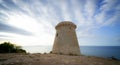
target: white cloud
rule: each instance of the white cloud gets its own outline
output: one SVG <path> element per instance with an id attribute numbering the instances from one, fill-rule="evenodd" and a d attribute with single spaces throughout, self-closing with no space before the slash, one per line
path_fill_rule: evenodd
<path id="1" fill-rule="evenodd" d="M 91 18 L 95 12 L 96 8 L 96 5 L 94 0 L 87 0 L 85 4 L 85 7 L 84 8 L 86 16 L 88 16 L 88 20 L 90 16 L 90 18 Z"/>
<path id="2" fill-rule="evenodd" d="M 109 16 L 109 14 L 105 13 L 113 9 L 115 10 L 119 10 L 119 7 L 120 5 L 115 5 L 117 1 L 118 0 L 104 0 L 101 2 L 106 4 L 101 4 L 99 8 L 97 8 L 98 4 L 98 1 L 94 0 L 84 0 L 86 1 L 80 0 L 50 0 L 46 2 L 48 3 L 43 3 L 43 1 L 42 0 L 38 0 L 32 1 L 34 0 L 30 0 L 27 2 L 22 1 L 24 0 L 13 0 L 13 2 L 22 10 L 18 10 L 14 9 L 12 11 L 8 11 L 2 10 L 0 12 L 1 12 L 7 16 L 9 17 L 5 19 L 8 21 L 9 21 L 8 24 L 24 29 L 31 32 L 35 34 L 35 37 L 27 39 L 27 37 L 26 37 L 26 41 L 33 40 L 35 44 L 40 43 L 40 44 L 43 43 L 50 44 L 54 41 L 50 41 L 54 39 L 55 29 L 54 30 L 55 25 L 61 21 L 65 20 L 69 20 L 75 22 L 73 23 L 77 24 L 77 33 L 79 38 L 79 36 L 86 37 L 93 37 L 95 36 L 91 34 L 91 31 L 93 31 L 100 28 L 104 26 L 108 26 L 115 22 L 119 17 L 120 15 L 118 15 L 119 13 L 119 11 L 115 12 L 114 16 L 111 16 L 108 20 L 107 16 Z M 3 4 L 5 7 L 11 9 L 5 4 Z M 34 43 L 32 42 L 28 42 L 31 44 Z M 17 42 L 20 39 L 16 39 Z M 47 36 L 48 38 L 46 42 L 46 40 Z M 98 13 L 95 12 L 99 11 L 98 12 Z M 24 39 L 21 40 L 23 40 L 25 41 Z M 40 42 L 37 42 L 38 41 Z"/>
<path id="3" fill-rule="evenodd" d="M 39 32 L 40 27 L 42 31 L 43 28 L 42 25 L 41 25 L 33 18 L 26 15 L 17 13 L 13 13 L 10 17 L 9 15 L 8 21 L 7 19 L 8 24 L 22 29 L 29 31 L 34 33 Z"/>
<path id="4" fill-rule="evenodd" d="M 102 11 L 106 11 L 105 12 L 116 8 L 117 4 L 119 1 L 120 0 L 104 0 L 103 3 L 106 3 L 100 8 Z"/>
<path id="5" fill-rule="evenodd" d="M 71 6 L 73 13 L 73 17 L 76 21 L 78 23 L 75 23 L 79 26 L 81 26 L 85 25 L 85 20 L 84 16 L 82 12 L 83 6 L 81 2 L 80 1 L 80 4 L 78 0 L 71 0 L 71 2 L 72 6 Z"/>
<path id="6" fill-rule="evenodd" d="M 71 15 L 69 9 L 68 3 L 67 0 L 59 2 L 59 6 L 61 10 L 62 15 L 64 20 L 68 20 L 71 21 L 72 19 L 71 20 Z"/>
<path id="7" fill-rule="evenodd" d="M 0 4 L 3 3 L 3 0 L 0 0 Z"/>

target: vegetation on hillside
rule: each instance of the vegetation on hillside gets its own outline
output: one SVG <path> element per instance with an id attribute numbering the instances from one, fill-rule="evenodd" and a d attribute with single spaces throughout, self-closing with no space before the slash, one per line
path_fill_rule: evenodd
<path id="1" fill-rule="evenodd" d="M 26 50 L 22 49 L 22 47 L 20 46 L 18 46 L 9 42 L 4 42 L 0 44 L 0 53 L 26 53 Z"/>

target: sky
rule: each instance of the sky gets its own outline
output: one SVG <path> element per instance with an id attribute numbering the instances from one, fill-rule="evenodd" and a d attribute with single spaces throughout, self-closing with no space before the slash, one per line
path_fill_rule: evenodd
<path id="1" fill-rule="evenodd" d="M 55 28 L 55 26 L 59 23 L 63 21 L 70 21 L 76 24 L 77 26 L 76 31 L 79 44 L 79 45 L 83 46 L 84 45 L 91 46 L 95 45 L 96 46 L 120 46 L 120 0 L 0 0 L 0 42 L 8 41 L 16 44 L 24 46 L 41 45 L 53 45 L 56 31 Z"/>

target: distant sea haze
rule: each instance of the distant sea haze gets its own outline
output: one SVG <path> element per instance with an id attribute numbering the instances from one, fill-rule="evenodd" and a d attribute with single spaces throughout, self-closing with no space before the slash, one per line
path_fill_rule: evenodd
<path id="1" fill-rule="evenodd" d="M 80 46 L 80 50 L 82 55 L 91 56 L 103 57 L 107 58 L 114 57 L 118 59 L 120 59 L 120 46 Z M 52 50 L 52 46 L 23 46 L 23 50 L 24 48 L 27 52 L 32 53 L 48 53 Z"/>

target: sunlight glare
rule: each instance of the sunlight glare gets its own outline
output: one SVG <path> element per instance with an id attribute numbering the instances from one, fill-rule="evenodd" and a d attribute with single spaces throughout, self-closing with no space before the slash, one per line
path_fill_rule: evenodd
<path id="1" fill-rule="evenodd" d="M 39 23 L 38 22 L 38 21 L 31 17 L 23 14 L 15 14 L 11 15 L 8 19 L 8 24 L 12 25 L 13 26 L 17 27 L 30 32 L 36 33 L 40 31 L 43 31 L 43 25 Z"/>

